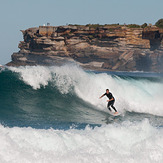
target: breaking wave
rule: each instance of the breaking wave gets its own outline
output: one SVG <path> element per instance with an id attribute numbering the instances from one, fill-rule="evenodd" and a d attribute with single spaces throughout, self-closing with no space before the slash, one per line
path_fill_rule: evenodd
<path id="1" fill-rule="evenodd" d="M 115 105 L 121 113 L 127 111 L 131 112 L 148 113 L 156 115 L 163 116 L 163 84 L 162 79 L 158 80 L 154 80 L 153 78 L 133 77 L 121 76 L 111 75 L 107 73 L 86 72 L 79 67 L 72 65 L 67 65 L 60 67 L 41 67 L 43 66 L 30 67 L 8 68 L 13 72 L 18 73 L 18 77 L 26 84 L 30 86 L 35 90 L 42 88 L 46 89 L 47 85 L 57 89 L 61 95 L 69 95 L 71 94 L 94 106 L 95 109 L 100 110 L 106 110 L 106 102 L 107 98 L 104 97 L 102 100 L 97 99 L 105 92 L 105 88 L 109 88 L 114 95 L 116 99 Z"/>

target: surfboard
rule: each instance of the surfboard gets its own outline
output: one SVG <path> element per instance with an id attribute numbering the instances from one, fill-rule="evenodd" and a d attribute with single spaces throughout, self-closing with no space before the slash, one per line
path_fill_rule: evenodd
<path id="1" fill-rule="evenodd" d="M 116 113 L 112 111 L 107 110 L 109 111 L 107 111 L 110 115 L 115 116 L 119 116 L 121 114 L 118 112 Z"/>
<path id="2" fill-rule="evenodd" d="M 0 68 L 4 68 L 4 66 L 0 64 Z"/>

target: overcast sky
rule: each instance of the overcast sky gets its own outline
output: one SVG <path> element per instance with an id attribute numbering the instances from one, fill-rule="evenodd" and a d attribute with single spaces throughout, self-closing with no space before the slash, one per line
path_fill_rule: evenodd
<path id="1" fill-rule="evenodd" d="M 18 47 L 19 41 L 23 40 L 20 30 L 24 30 L 30 27 L 34 27 L 45 24 L 48 22 L 52 25 L 57 25 L 76 24 L 89 24 L 87 23 L 96 24 L 111 24 L 116 23 L 125 24 L 123 23 L 129 24 L 133 23 L 137 24 L 150 23 L 154 24 L 158 19 L 163 18 L 163 0 L 0 0 L 0 21 L 1 25 L 0 30 L 0 64 L 4 64 L 10 61 L 12 53 L 19 51 Z"/>

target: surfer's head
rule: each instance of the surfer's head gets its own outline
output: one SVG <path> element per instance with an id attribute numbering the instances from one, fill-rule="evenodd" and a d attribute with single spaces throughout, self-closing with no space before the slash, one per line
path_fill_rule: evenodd
<path id="1" fill-rule="evenodd" d="M 106 93 L 109 94 L 109 89 L 106 89 Z"/>

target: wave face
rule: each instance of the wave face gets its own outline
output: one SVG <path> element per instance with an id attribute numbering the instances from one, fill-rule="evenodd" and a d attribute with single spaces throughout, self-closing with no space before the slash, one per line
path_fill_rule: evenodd
<path id="1" fill-rule="evenodd" d="M 102 124 L 108 121 L 108 116 L 106 107 L 107 101 L 106 103 L 107 98 L 99 99 L 99 97 L 104 93 L 106 88 L 109 88 L 116 100 L 115 106 L 122 116 L 118 120 L 140 117 L 140 119 L 145 116 L 148 117 L 150 113 L 159 117 L 163 116 L 163 82 L 162 77 L 142 77 L 143 73 L 132 77 L 122 73 L 119 75 L 105 73 L 87 72 L 74 65 L 66 65 L 61 67 L 45 67 L 41 66 L 31 67 L 22 67 L 16 68 L 12 67 L 0 73 L 0 90 L 1 94 L 0 101 L 1 106 L 0 111 L 0 115 L 1 123 L 21 126 L 27 126 L 38 127 L 46 124 L 46 127 L 52 127 L 48 125 L 54 124 L 58 125 L 62 122 L 62 126 L 67 123 L 94 124 Z"/>

